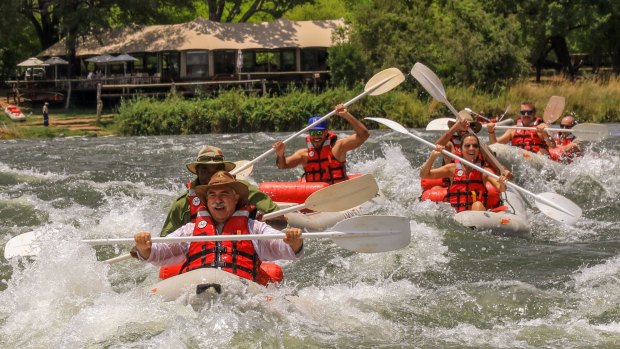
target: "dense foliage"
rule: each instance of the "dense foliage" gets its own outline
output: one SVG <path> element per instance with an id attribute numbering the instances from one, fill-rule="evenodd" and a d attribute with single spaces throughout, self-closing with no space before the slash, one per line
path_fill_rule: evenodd
<path id="1" fill-rule="evenodd" d="M 315 115 L 325 115 L 337 104 L 350 100 L 363 91 L 360 85 L 352 89 L 341 87 L 328 90 L 318 96 L 307 90 L 294 89 L 280 96 L 249 96 L 241 91 L 227 91 L 216 97 L 188 99 L 173 94 L 162 100 L 140 97 L 123 102 L 119 108 L 116 122 L 120 133 L 126 135 L 154 135 L 276 131 L 297 131 L 305 127 L 308 117 Z M 620 120 L 620 111 L 617 107 L 617 97 L 620 93 L 620 80 L 614 79 L 603 84 L 591 80 L 574 83 L 539 85 L 521 83 L 495 96 L 469 87 L 449 87 L 446 92 L 452 104 L 459 109 L 469 108 L 490 115 L 499 115 L 512 103 L 512 116 L 522 100 L 534 101 L 542 111 L 551 95 L 564 95 L 567 99 L 566 112 L 574 112 L 580 121 L 605 122 Z M 402 86 L 382 95 L 365 97 L 350 106 L 349 110 L 360 120 L 366 117 L 387 117 L 409 127 L 425 127 L 431 119 L 451 116 L 443 104 L 434 101 L 430 103 L 415 92 L 403 91 L 412 81 L 405 81 Z M 335 129 L 350 129 L 349 125 L 338 117 L 332 117 L 330 126 Z M 368 127 L 377 128 L 375 123 L 367 123 Z"/>

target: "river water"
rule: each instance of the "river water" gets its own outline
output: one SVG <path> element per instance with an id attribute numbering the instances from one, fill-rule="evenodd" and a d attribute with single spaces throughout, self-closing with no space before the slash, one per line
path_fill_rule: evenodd
<path id="1" fill-rule="evenodd" d="M 191 177 L 183 165 L 193 159 L 203 143 L 222 147 L 229 160 L 251 159 L 266 151 L 277 138 L 286 138 L 289 134 L 269 133 L 156 137 L 62 138 L 43 140 L 0 141 L 0 251 L 13 236 L 32 231 L 44 233 L 46 242 L 37 259 L 9 260 L 0 257 L 0 348 L 343 348 L 364 347 L 539 348 L 620 347 L 620 239 L 619 222 L 620 125 L 612 124 L 610 139 L 588 146 L 585 157 L 555 174 L 541 176 L 541 170 L 519 164 L 516 183 L 535 193 L 555 191 L 581 205 L 584 215 L 574 227 L 552 221 L 533 207 L 528 210 L 533 235 L 527 239 L 495 236 L 465 229 L 452 220 L 453 211 L 447 206 L 420 202 L 419 169 L 431 150 L 413 139 L 391 131 L 372 131 L 369 141 L 349 156 L 349 172 L 373 174 L 388 202 L 366 213 L 407 216 L 411 221 L 412 242 L 406 249 L 376 254 L 358 254 L 339 248 L 329 240 L 307 240 L 305 259 L 299 262 L 282 262 L 287 281 L 278 288 L 268 288 L 269 297 L 249 295 L 220 302 L 197 310 L 174 302 L 164 303 L 144 290 L 157 281 L 157 268 L 132 260 L 107 266 L 99 261 L 127 252 L 128 246 L 90 248 L 78 241 L 87 238 L 130 237 L 139 229 L 158 233 L 170 205 Z M 272 157 L 255 165 L 251 181 L 293 180 L 301 174 L 299 170 L 277 171 Z M 438 135 L 420 130 L 411 131 L 431 141 Z M 303 139 L 294 140 L 288 149 L 302 147 Z"/>

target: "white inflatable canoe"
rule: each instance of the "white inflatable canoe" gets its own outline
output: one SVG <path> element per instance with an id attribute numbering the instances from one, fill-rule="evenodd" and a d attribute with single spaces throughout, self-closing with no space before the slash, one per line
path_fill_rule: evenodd
<path id="1" fill-rule="evenodd" d="M 563 165 L 555 161 L 544 155 L 540 155 L 523 149 L 506 144 L 496 143 L 488 146 L 493 151 L 500 162 L 510 168 L 515 168 L 524 164 L 538 171 L 546 170 L 550 170 L 556 173 L 560 172 L 563 166 Z"/>
<path id="2" fill-rule="evenodd" d="M 257 294 L 264 291 L 265 287 L 251 281 L 228 272 L 213 268 L 201 268 L 177 275 L 161 281 L 150 287 L 149 291 L 159 296 L 165 301 L 175 301 L 185 304 L 189 304 L 193 306 L 201 306 L 221 297 L 231 295 L 239 295 L 247 293 Z"/>
<path id="3" fill-rule="evenodd" d="M 505 192 L 504 205 L 510 208 L 507 210 L 498 212 L 484 211 L 464 211 L 456 214 L 453 219 L 467 227 L 482 231 L 489 231 L 494 234 L 509 236 L 526 237 L 530 235 L 530 225 L 527 219 L 526 206 L 524 199 L 518 192 L 513 191 L 510 188 Z"/>

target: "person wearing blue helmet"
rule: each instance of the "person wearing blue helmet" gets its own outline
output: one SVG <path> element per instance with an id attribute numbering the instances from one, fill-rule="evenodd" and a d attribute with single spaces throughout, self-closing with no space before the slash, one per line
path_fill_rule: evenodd
<path id="1" fill-rule="evenodd" d="M 301 181 L 314 182 L 326 182 L 332 184 L 349 179 L 346 172 L 346 153 L 362 145 L 369 138 L 369 130 L 347 110 L 344 105 L 340 104 L 335 107 L 335 114 L 344 119 L 353 127 L 355 133 L 340 139 L 332 132 L 328 130 L 328 124 L 326 120 L 315 125 L 309 130 L 309 134 L 306 138 L 307 147 L 299 150 L 290 156 L 285 157 L 285 143 L 280 140 L 274 143 L 273 147 L 277 156 L 276 164 L 279 169 L 288 169 L 303 165 L 304 171 Z M 319 120 L 321 116 L 313 116 L 308 121 L 309 125 Z"/>

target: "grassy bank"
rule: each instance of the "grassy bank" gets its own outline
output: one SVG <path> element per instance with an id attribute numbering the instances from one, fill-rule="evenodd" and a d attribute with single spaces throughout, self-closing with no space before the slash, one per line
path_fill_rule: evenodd
<path id="1" fill-rule="evenodd" d="M 16 123 L 3 114 L 0 118 L 0 138 L 32 138 L 66 136 L 151 135 L 276 131 L 296 131 L 304 127 L 308 117 L 312 115 L 325 115 L 338 103 L 348 101 L 363 91 L 363 85 L 353 89 L 335 88 L 318 95 L 306 90 L 291 90 L 285 95 L 260 97 L 247 95 L 240 91 L 226 91 L 215 97 L 206 97 L 191 99 L 171 95 L 163 99 L 140 97 L 125 101 L 114 110 L 106 111 L 108 115 L 97 124 L 93 110 L 52 108 L 50 112 L 51 127 L 43 127 L 40 108 L 35 109 L 26 122 Z M 508 104 L 512 105 L 510 116 L 516 119 L 520 101 L 534 101 L 541 115 L 550 96 L 555 95 L 566 97 L 565 113 L 574 112 L 580 122 L 620 122 L 620 78 L 612 78 L 607 81 L 583 80 L 577 82 L 551 81 L 540 84 L 526 82 L 518 84 L 496 95 L 481 94 L 473 87 L 448 87 L 446 93 L 451 103 L 458 109 L 468 108 L 491 115 L 501 114 Z M 379 116 L 389 118 L 409 127 L 424 127 L 431 119 L 450 116 L 448 109 L 442 104 L 433 100 L 423 91 L 404 91 L 399 88 L 379 96 L 367 96 L 348 108 L 358 118 Z M 349 128 L 340 118 L 333 118 L 331 128 Z M 408 87 L 420 85 L 408 79 Z M 377 127 L 372 122 L 369 127 Z"/>

